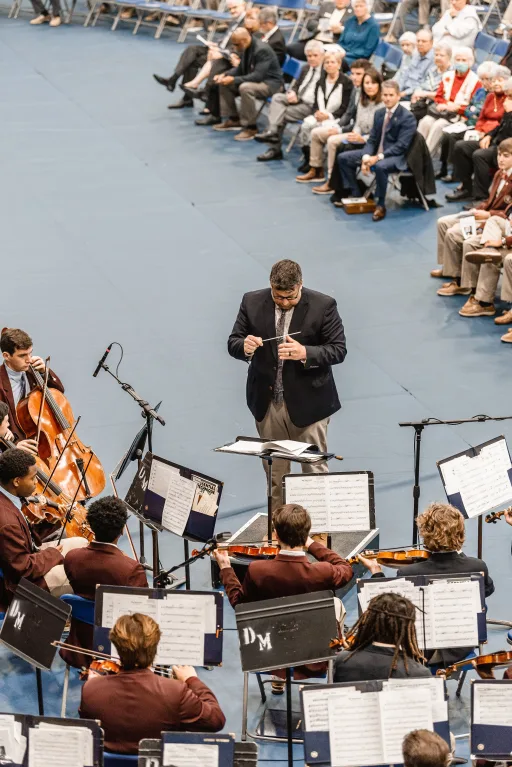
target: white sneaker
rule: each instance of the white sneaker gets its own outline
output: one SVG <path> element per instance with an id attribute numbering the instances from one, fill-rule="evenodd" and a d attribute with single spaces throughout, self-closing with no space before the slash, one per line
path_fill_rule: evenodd
<path id="1" fill-rule="evenodd" d="M 62 20 L 60 16 L 52 16 L 51 20 L 50 21 L 50 27 L 57 27 L 61 25 L 62 24 Z"/>
<path id="2" fill-rule="evenodd" d="M 31 25 L 39 25 L 50 22 L 50 16 L 46 14 L 42 14 L 32 19 L 30 22 Z"/>

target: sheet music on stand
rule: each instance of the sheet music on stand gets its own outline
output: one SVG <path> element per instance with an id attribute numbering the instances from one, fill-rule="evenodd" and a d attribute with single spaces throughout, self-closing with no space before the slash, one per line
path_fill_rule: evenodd
<path id="1" fill-rule="evenodd" d="M 80 719 L 66 719 L 16 714 L 2 714 L 0 716 L 0 764 L 13 764 L 17 767 L 80 767 L 99 767 L 102 763 L 103 741 L 103 733 L 96 721 Z"/>
<path id="2" fill-rule="evenodd" d="M 223 631 L 223 596 L 221 592 L 185 591 L 176 591 L 160 589 L 107 586 L 102 585 L 97 588 L 95 602 L 94 648 L 98 651 L 116 656 L 115 647 L 110 643 L 109 632 L 120 616 L 139 612 L 150 616 L 159 624 L 162 635 L 155 660 L 155 664 L 168 665 L 178 664 L 200 666 L 220 665 L 222 661 Z"/>
<path id="3" fill-rule="evenodd" d="M 396 593 L 409 599 L 417 608 L 415 626 L 419 646 L 424 650 L 465 647 L 474 647 L 487 639 L 483 577 L 481 572 L 462 576 L 411 576 L 392 578 L 378 578 L 358 580 L 357 584 L 360 608 L 363 613 L 372 598 L 382 593 Z"/>
<path id="4" fill-rule="evenodd" d="M 269 441 L 261 438 L 237 436 L 234 442 L 227 443 L 214 449 L 214 452 L 221 452 L 260 457 L 269 457 L 277 459 L 291 460 L 301 463 L 315 463 L 330 459 L 335 454 L 331 453 L 321 453 L 317 445 L 290 440 Z"/>
<path id="5" fill-rule="evenodd" d="M 283 477 L 284 503 L 298 503 L 308 510 L 312 520 L 311 532 L 345 532 L 371 530 L 375 526 L 374 475 L 368 471 L 359 471 L 357 472 L 338 472 L 311 474 L 288 474 Z"/>
<path id="6" fill-rule="evenodd" d="M 470 739 L 472 759 L 505 760 L 511 761 L 512 751 L 512 680 L 498 679 L 484 680 L 479 679 L 471 681 L 471 722 Z"/>
<path id="7" fill-rule="evenodd" d="M 172 732 L 162 732 L 162 767 L 233 767 L 235 737 L 231 734 L 194 733 Z"/>
<path id="8" fill-rule="evenodd" d="M 453 505 L 467 518 L 474 518 L 509 504 L 512 500 L 512 464 L 505 436 L 500 436 L 453 456 L 440 460 L 437 464 L 448 500 Z"/>
<path id="9" fill-rule="evenodd" d="M 334 767 L 371 767 L 383 764 L 399 765 L 403 762 L 402 751 L 403 738 L 412 730 L 423 729 L 434 730 L 449 743 L 450 739 L 445 681 L 441 678 L 396 679 L 355 683 L 348 682 L 331 685 L 305 685 L 301 690 L 301 701 L 303 716 L 305 760 L 307 765 L 330 764 Z"/>

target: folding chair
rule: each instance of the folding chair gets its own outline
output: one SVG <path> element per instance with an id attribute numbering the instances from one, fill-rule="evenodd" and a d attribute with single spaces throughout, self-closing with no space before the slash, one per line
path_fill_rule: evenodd
<path id="1" fill-rule="evenodd" d="M 76 0 L 72 0 L 71 10 L 67 1 L 68 0 L 61 0 L 62 9 L 64 12 L 62 19 L 64 23 L 70 23 L 76 4 Z M 22 5 L 23 0 L 13 0 L 8 14 L 8 18 L 18 18 L 19 13 Z M 45 6 L 47 10 L 50 8 L 50 4 L 48 1 Z"/>
<path id="2" fill-rule="evenodd" d="M 477 66 L 479 65 L 489 58 L 493 51 L 496 45 L 496 38 L 484 32 L 479 32 L 475 40 L 474 50 L 475 52 L 475 62 Z"/>
<path id="3" fill-rule="evenodd" d="M 88 625 L 94 625 L 94 614 L 95 604 L 94 600 L 89 600 L 74 594 L 65 594 L 60 597 L 61 601 L 71 606 L 72 611 L 71 615 L 74 620 L 79 621 Z M 66 717 L 66 708 L 69 683 L 70 665 L 66 663 L 61 710 L 61 717 Z"/>
<path id="4" fill-rule="evenodd" d="M 297 11 L 297 19 L 295 20 L 278 19 L 278 25 L 281 30 L 285 31 L 291 29 L 292 31 L 289 38 L 288 43 L 292 42 L 304 18 L 306 6 L 306 0 L 278 0 L 277 4 L 274 0 L 256 0 L 255 5 L 262 6 L 268 6 L 277 7 L 278 11 L 283 10 L 290 10 Z"/>
<path id="5" fill-rule="evenodd" d="M 225 2 L 222 1 L 218 9 L 203 8 L 199 2 L 194 2 L 191 7 L 188 20 L 184 23 L 177 42 L 184 42 L 189 31 L 195 19 L 209 20 L 213 21 L 212 29 L 208 35 L 208 40 L 212 40 L 218 23 L 223 22 L 233 22 L 233 18 L 230 13 L 225 10 Z"/>
<path id="6" fill-rule="evenodd" d="M 376 69 L 380 71 L 383 64 L 388 51 L 391 47 L 389 43 L 383 40 L 380 40 L 374 53 L 371 57 L 370 60 L 374 67 Z"/>
<path id="7" fill-rule="evenodd" d="M 509 40 L 498 40 L 496 43 L 492 53 L 492 60 L 499 63 L 505 55 L 508 49 L 509 45 Z"/>
<path id="8" fill-rule="evenodd" d="M 390 44 L 383 63 L 391 69 L 398 70 L 401 64 L 403 54 L 401 50 L 391 45 Z"/>
<path id="9" fill-rule="evenodd" d="M 293 85 L 300 75 L 302 69 L 305 65 L 305 62 L 299 60 L 291 57 L 287 53 L 282 68 L 283 73 L 291 77 L 290 86 Z M 271 97 L 268 97 L 262 104 L 258 112 L 257 117 L 258 119 L 267 104 L 271 102 Z"/>

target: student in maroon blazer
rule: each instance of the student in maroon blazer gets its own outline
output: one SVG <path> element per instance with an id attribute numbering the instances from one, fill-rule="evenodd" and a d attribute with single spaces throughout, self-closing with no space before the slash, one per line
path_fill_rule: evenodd
<path id="1" fill-rule="evenodd" d="M 110 633 L 110 638 L 119 653 L 122 669 L 116 676 L 91 676 L 83 686 L 79 714 L 83 718 L 100 720 L 104 732 L 105 749 L 119 753 L 137 753 L 139 741 L 144 738 L 161 738 L 161 731 L 220 731 L 225 723 L 225 717 L 214 695 L 208 687 L 197 678 L 195 670 L 189 666 L 173 666 L 175 680 L 159 676 L 150 669 L 154 661 L 161 634 L 158 624 L 149 616 L 137 613 L 131 616 L 126 615 L 119 618 Z"/>
<path id="2" fill-rule="evenodd" d="M 0 595 L 0 601 L 5 607 L 9 604 L 21 578 L 25 577 L 35 585 L 47 591 L 48 587 L 44 578 L 54 566 L 61 564 L 64 559 L 60 546 L 51 546 L 42 550 L 38 550 L 27 522 L 22 511 L 24 498 L 32 496 L 36 488 L 36 459 L 28 452 L 14 448 L 0 455 L 0 567 L 4 571 L 3 591 Z"/>
<path id="3" fill-rule="evenodd" d="M 231 566 L 227 552 L 218 549 L 213 552 L 220 568 L 220 576 L 230 603 L 233 607 L 242 602 L 249 602 L 302 594 L 329 589 L 336 590 L 351 580 L 353 573 L 351 566 L 337 554 L 310 537 L 311 521 L 309 514 L 301 505 L 287 504 L 277 508 L 273 515 L 273 525 L 281 551 L 274 559 L 256 561 L 250 564 L 242 585 Z M 314 664 L 314 666 L 295 669 L 295 678 L 301 678 L 324 673 L 325 664 Z M 305 553 L 304 548 L 319 561 L 310 562 Z M 278 694 L 283 689 L 273 683 L 273 691 Z"/>
<path id="4" fill-rule="evenodd" d="M 123 532 L 128 516 L 125 504 L 114 496 L 106 496 L 92 503 L 87 513 L 87 521 L 96 538 L 87 547 L 70 551 L 65 558 L 64 569 L 75 594 L 94 601 L 97 585 L 127 586 L 148 588 L 145 571 L 138 561 L 126 555 L 117 547 L 117 543 Z M 67 643 L 87 649 L 93 649 L 93 626 L 72 619 L 70 632 Z M 68 664 L 78 668 L 90 665 L 92 657 L 62 648 L 60 655 Z"/>

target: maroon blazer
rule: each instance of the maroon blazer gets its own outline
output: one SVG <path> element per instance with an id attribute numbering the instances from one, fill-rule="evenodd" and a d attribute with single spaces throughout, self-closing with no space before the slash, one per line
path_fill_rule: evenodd
<path id="1" fill-rule="evenodd" d="M 79 711 L 80 717 L 99 720 L 104 731 L 105 749 L 120 753 L 137 753 L 139 741 L 144 738 L 161 738 L 161 731 L 220 731 L 225 723 L 225 718 L 216 698 L 209 688 L 195 676 L 183 682 L 158 676 L 149 669 L 138 669 L 130 671 L 122 671 L 114 676 L 103 676 L 90 678 L 83 686 Z"/>
<path id="2" fill-rule="evenodd" d="M 0 400 L 8 405 L 9 409 L 9 416 L 10 428 L 16 440 L 25 439 L 26 435 L 20 425 L 17 418 L 12 390 L 9 378 L 4 364 L 0 364 Z M 56 374 L 50 370 L 48 380 L 48 387 L 57 389 L 61 392 L 64 392 L 64 386 Z M 29 370 L 27 377 L 31 391 L 35 386 L 35 381 Z"/>
<path id="3" fill-rule="evenodd" d="M 511 206 L 512 202 L 512 178 L 508 176 L 505 172 L 498 171 L 494 176 L 489 192 L 489 195 L 487 199 L 475 207 L 480 210 L 488 211 L 493 215 L 498 215 L 505 218 Z M 505 184 L 499 194 L 497 190 L 502 180 L 505 180 Z"/>
<path id="4" fill-rule="evenodd" d="M 88 547 L 71 550 L 66 556 L 64 563 L 65 572 L 73 589 L 74 593 L 84 598 L 94 600 L 97 585 L 127 586 L 147 588 L 148 584 L 144 568 L 139 562 L 126 555 L 116 546 L 92 541 Z M 72 619 L 67 643 L 89 649 L 93 649 L 93 637 L 94 627 Z M 60 653 L 65 662 L 77 668 L 90 665 L 91 657 L 61 648 Z"/>
<path id="5" fill-rule="evenodd" d="M 19 581 L 23 576 L 40 588 L 48 590 L 43 576 L 56 565 L 61 564 L 64 560 L 63 556 L 56 548 L 52 547 L 33 553 L 29 527 L 23 516 L 10 499 L 0 489 L 0 566 L 4 573 L 4 593 L 0 595 L 0 599 L 5 607 L 9 604 Z"/>

